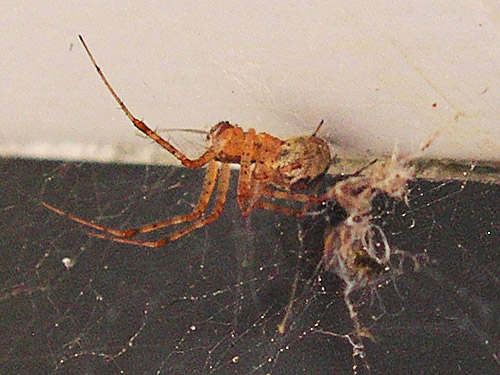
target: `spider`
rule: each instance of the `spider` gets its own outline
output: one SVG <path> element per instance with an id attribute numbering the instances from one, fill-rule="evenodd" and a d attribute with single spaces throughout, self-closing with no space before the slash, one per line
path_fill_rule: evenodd
<path id="1" fill-rule="evenodd" d="M 322 120 L 312 135 L 300 136 L 282 140 L 264 132 L 258 133 L 251 128 L 246 131 L 239 127 L 228 122 L 221 122 L 212 127 L 207 137 L 206 151 L 197 159 L 189 159 L 186 155 L 133 115 L 112 87 L 97 63 L 81 35 L 78 35 L 82 45 L 104 84 L 134 126 L 173 155 L 187 168 L 199 168 L 206 165 L 206 173 L 198 202 L 192 212 L 162 221 L 147 224 L 139 227 L 122 230 L 104 226 L 75 216 L 45 202 L 40 202 L 43 206 L 82 225 L 92 228 L 99 232 L 90 232 L 91 236 L 128 244 L 157 248 L 161 247 L 184 236 L 193 231 L 215 221 L 224 209 L 230 181 L 230 164 L 240 164 L 240 169 L 237 187 L 237 202 L 242 211 L 243 216 L 248 216 L 254 208 L 278 211 L 291 216 L 301 216 L 307 208 L 308 204 L 314 201 L 314 197 L 300 192 L 327 171 L 331 161 L 329 143 L 315 135 L 323 124 Z M 167 236 L 153 241 L 140 241 L 130 237 L 185 223 L 189 224 Z M 298 202 L 303 204 L 302 209 L 294 210 L 262 199 L 264 198 Z M 212 212 L 206 214 L 207 207 L 217 185 Z"/>

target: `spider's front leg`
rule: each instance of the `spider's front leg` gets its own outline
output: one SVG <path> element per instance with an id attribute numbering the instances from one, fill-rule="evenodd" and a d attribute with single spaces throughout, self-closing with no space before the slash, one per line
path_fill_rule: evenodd
<path id="1" fill-rule="evenodd" d="M 196 159 L 191 159 L 149 127 L 146 123 L 134 116 L 119 96 L 111 85 L 101 69 L 98 65 L 93 55 L 80 34 L 79 38 L 88 56 L 101 79 L 106 87 L 125 114 L 136 128 L 168 151 L 182 163 L 185 167 L 192 168 L 198 168 L 215 159 L 220 151 L 220 147 L 216 146 L 213 146 L 207 149 L 205 153 Z"/>

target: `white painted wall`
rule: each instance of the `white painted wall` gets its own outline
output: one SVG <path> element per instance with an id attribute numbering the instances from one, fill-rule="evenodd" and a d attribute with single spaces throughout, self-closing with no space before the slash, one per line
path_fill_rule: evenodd
<path id="1" fill-rule="evenodd" d="M 77 34 L 83 35 L 112 84 L 134 113 L 154 128 L 198 128 L 207 130 L 218 121 L 226 120 L 284 137 L 313 131 L 320 119 L 326 120 L 321 135 L 359 151 L 390 152 L 396 143 L 400 149 L 416 150 L 422 140 L 439 127 L 448 124 L 429 152 L 459 158 L 500 159 L 500 3 L 493 1 L 351 1 L 211 1 L 141 2 L 127 0 L 111 2 L 89 1 L 15 1 L 0 12 L 0 51 L 0 154 L 8 155 L 108 160 L 127 157 L 144 161 L 151 157 L 152 145 L 140 137 L 105 89 L 79 44 Z"/>

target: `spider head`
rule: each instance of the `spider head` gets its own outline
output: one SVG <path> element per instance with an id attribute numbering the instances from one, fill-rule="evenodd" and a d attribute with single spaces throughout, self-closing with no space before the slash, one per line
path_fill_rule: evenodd
<path id="1" fill-rule="evenodd" d="M 223 121 L 213 126 L 207 136 L 207 140 L 210 141 L 218 140 L 225 137 L 224 133 L 227 133 L 232 131 L 235 127 L 235 126 L 226 121 Z"/>
<path id="2" fill-rule="evenodd" d="M 275 185 L 288 190 L 295 191 L 303 190 L 314 180 L 325 173 L 330 165 L 331 159 L 330 149 L 328 143 L 322 139 L 315 136 L 300 136 L 287 139 L 280 147 L 279 153 L 274 163 L 273 167 L 277 172 L 274 182 Z"/>
<path id="3" fill-rule="evenodd" d="M 244 143 L 244 133 L 241 128 L 226 121 L 219 123 L 212 127 L 207 137 L 207 143 L 209 147 L 212 147 L 218 150 L 218 155 L 216 156 L 216 160 L 229 163 L 240 163 L 241 149 Z"/>

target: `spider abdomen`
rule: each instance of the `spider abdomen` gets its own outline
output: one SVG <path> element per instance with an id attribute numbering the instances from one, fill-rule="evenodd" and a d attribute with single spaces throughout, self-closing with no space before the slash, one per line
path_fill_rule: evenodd
<path id="1" fill-rule="evenodd" d="M 315 136 L 300 136 L 287 139 L 280 147 L 278 156 L 275 161 L 272 167 L 277 171 L 273 184 L 282 188 L 293 191 L 302 190 L 314 180 L 325 173 L 330 165 L 331 159 L 330 149 L 327 142 Z"/>

